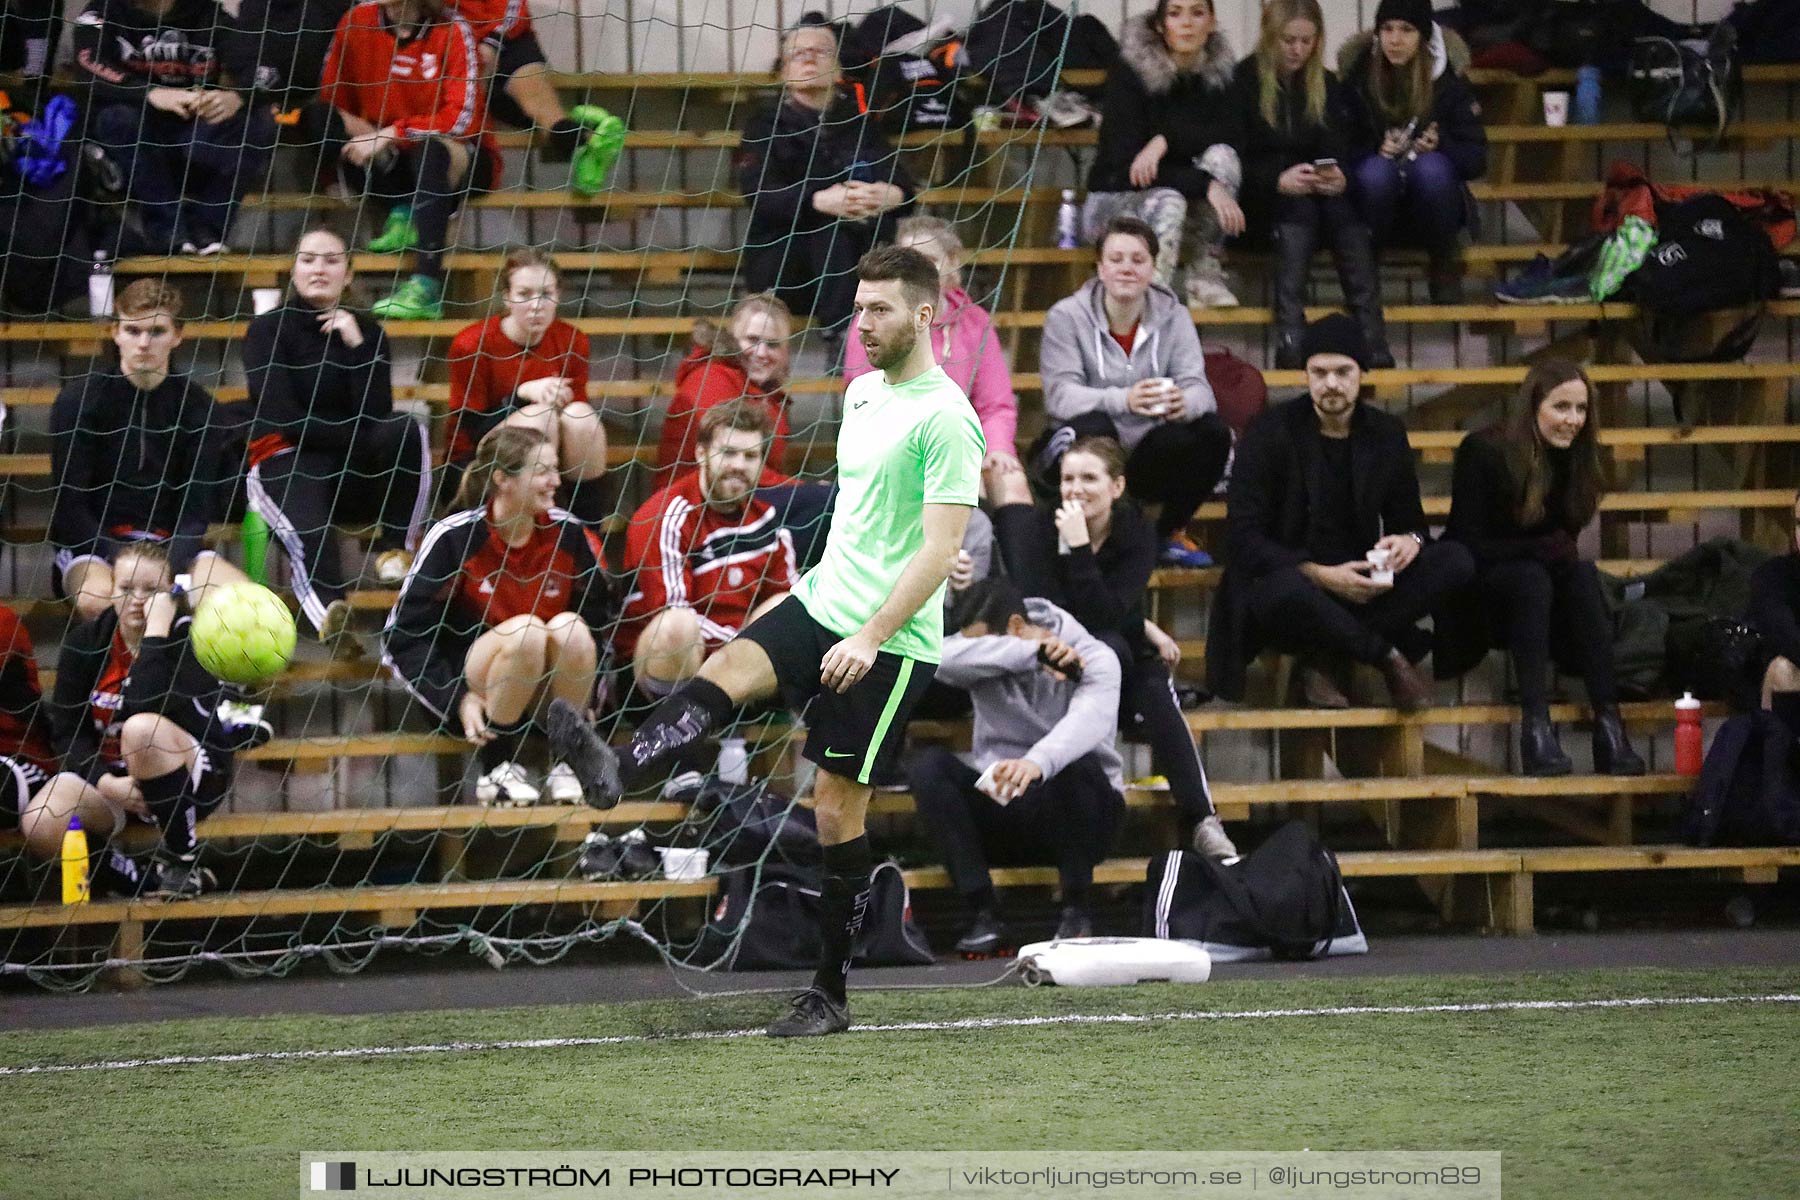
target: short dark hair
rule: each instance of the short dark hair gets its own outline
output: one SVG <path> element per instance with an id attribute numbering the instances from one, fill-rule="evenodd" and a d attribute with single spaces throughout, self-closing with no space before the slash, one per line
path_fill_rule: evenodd
<path id="1" fill-rule="evenodd" d="M 721 429 L 756 432 L 766 445 L 773 436 L 776 428 L 774 419 L 764 405 L 742 398 L 736 398 L 715 405 L 704 412 L 699 425 L 698 441 L 699 445 L 710 445 L 714 434 Z"/>
<path id="2" fill-rule="evenodd" d="M 915 305 L 936 303 L 940 288 L 939 270 L 925 255 L 909 247 L 882 244 L 866 253 L 858 263 L 858 279 L 864 282 L 883 282 L 897 280 L 902 284 L 908 302 Z"/>
<path id="3" fill-rule="evenodd" d="M 1160 252 L 1159 239 L 1153 227 L 1141 218 L 1129 215 L 1117 215 L 1107 222 L 1095 244 L 1096 262 L 1103 256 L 1105 244 L 1110 237 L 1116 235 L 1125 235 L 1138 238 L 1145 244 L 1152 259 Z"/>
<path id="4" fill-rule="evenodd" d="M 1016 585 L 1004 577 L 990 576 L 972 584 L 966 594 L 966 598 L 958 605 L 961 615 L 960 628 L 979 623 L 985 624 L 991 634 L 1005 634 L 1011 617 L 1017 615 L 1023 620 L 1029 621 L 1023 594 Z"/>

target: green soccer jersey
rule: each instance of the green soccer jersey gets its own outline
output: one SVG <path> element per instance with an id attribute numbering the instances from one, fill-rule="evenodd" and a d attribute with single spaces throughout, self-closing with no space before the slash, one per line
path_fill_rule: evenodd
<path id="1" fill-rule="evenodd" d="M 814 620 L 844 637 L 862 628 L 892 593 L 910 559 L 924 546 L 923 507 L 927 504 L 977 505 L 985 442 L 969 400 L 941 368 L 936 366 L 898 387 L 888 385 L 881 370 L 860 376 L 847 387 L 837 450 L 839 492 L 824 555 L 794 591 Z M 880 649 L 923 662 L 937 664 L 941 654 L 943 590 L 942 586 Z"/>

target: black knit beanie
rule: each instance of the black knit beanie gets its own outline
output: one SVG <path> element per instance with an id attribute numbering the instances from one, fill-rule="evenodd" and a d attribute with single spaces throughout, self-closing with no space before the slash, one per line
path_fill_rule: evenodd
<path id="1" fill-rule="evenodd" d="M 1434 25 L 1432 0 L 1381 0 L 1375 12 L 1374 29 L 1378 32 L 1383 23 L 1390 20 L 1404 21 L 1414 26 L 1425 40 L 1430 40 Z"/>
<path id="2" fill-rule="evenodd" d="M 1338 354 L 1351 358 L 1364 370 L 1368 369 L 1369 353 L 1365 335 L 1357 321 L 1342 313 L 1332 313 L 1308 324 L 1303 333 L 1301 347 L 1303 360 L 1319 354 Z"/>

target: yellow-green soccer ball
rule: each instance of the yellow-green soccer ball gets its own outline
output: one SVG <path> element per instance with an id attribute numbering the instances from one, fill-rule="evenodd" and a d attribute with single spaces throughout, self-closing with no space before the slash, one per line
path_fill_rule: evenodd
<path id="1" fill-rule="evenodd" d="M 280 673 L 290 661 L 297 640 L 294 617 L 278 596 L 267 588 L 249 581 L 211 589 L 194 615 L 189 640 L 197 660 L 210 673 L 222 681 L 249 686 L 262 684 Z"/>

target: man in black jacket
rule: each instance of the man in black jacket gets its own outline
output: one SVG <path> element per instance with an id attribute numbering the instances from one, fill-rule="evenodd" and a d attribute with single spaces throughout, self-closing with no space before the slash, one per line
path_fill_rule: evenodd
<path id="1" fill-rule="evenodd" d="M 119 353 L 119 368 L 96 370 L 63 386 L 51 408 L 53 500 L 49 537 L 55 549 L 54 589 L 74 602 L 79 619 L 92 620 L 111 603 L 115 589 L 110 563 L 122 547 L 136 542 L 164 542 L 175 572 L 191 572 L 196 601 L 206 585 L 242 582 L 246 576 L 203 545 L 209 522 L 223 518 L 226 496 L 237 474 L 226 448 L 229 434 L 210 393 L 187 376 L 173 371 L 171 357 L 182 341 L 181 295 L 172 285 L 144 278 L 128 286 L 118 298 L 112 336 Z"/>
<path id="2" fill-rule="evenodd" d="M 1444 595 L 1470 581 L 1474 567 L 1467 550 L 1453 542 L 1431 542 L 1405 426 L 1399 419 L 1359 402 L 1362 370 L 1369 357 L 1363 331 L 1350 317 L 1334 314 L 1308 325 L 1303 339 L 1309 394 L 1270 408 L 1255 421 L 1240 444 L 1230 486 L 1227 568 L 1212 609 L 1207 660 L 1209 688 L 1227 699 L 1241 699 L 1247 665 L 1266 644 L 1307 658 L 1302 677 L 1306 701 L 1317 707 L 1346 707 L 1349 702 L 1332 669 L 1356 661 L 1380 670 L 1398 709 L 1415 712 L 1431 699 L 1430 679 L 1414 665 L 1429 650 L 1429 638 L 1416 625 Z"/>

